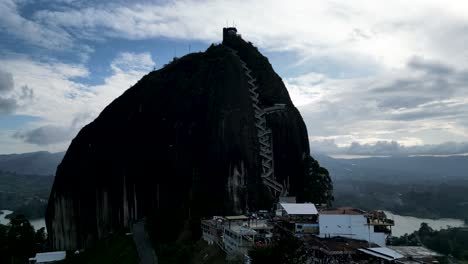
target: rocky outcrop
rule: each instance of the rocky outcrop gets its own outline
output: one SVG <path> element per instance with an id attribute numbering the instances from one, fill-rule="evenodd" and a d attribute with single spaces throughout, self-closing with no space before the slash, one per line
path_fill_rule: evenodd
<path id="1" fill-rule="evenodd" d="M 279 105 L 282 111 L 271 111 L 263 115 L 271 144 L 274 174 L 271 178 L 289 191 L 290 195 L 302 196 L 304 179 L 303 160 L 310 155 L 306 128 L 298 111 L 292 103 L 281 79 L 273 70 L 267 59 L 251 44 L 234 34 L 225 37 L 222 45 L 213 45 L 204 52 L 191 54 L 175 60 L 160 70 L 151 72 L 104 109 L 98 118 L 83 128 L 72 142 L 62 162 L 58 167 L 48 206 L 46 220 L 51 245 L 55 249 L 73 249 L 86 247 L 113 231 L 126 227 L 146 216 L 153 215 L 161 218 L 186 218 L 194 219 L 211 215 L 227 215 L 243 213 L 249 210 L 270 209 L 278 193 L 265 185 L 265 174 L 256 116 L 255 106 L 252 102 L 252 81 L 245 73 L 244 61 L 255 81 L 259 109 L 271 109 Z"/>

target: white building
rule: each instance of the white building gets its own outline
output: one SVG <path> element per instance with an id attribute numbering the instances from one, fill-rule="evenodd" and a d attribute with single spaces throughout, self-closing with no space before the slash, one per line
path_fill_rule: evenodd
<path id="1" fill-rule="evenodd" d="M 202 234 L 202 238 L 210 244 L 216 243 L 219 246 L 226 252 L 228 256 L 246 256 L 249 250 L 254 246 L 263 246 L 268 245 L 271 241 L 273 236 L 272 232 L 273 228 L 268 222 L 268 220 L 257 217 L 250 217 L 243 215 L 236 215 L 238 216 L 213 217 L 213 219 L 205 220 L 201 221 Z"/>
<path id="2" fill-rule="evenodd" d="M 51 252 L 37 253 L 35 257 L 31 258 L 29 258 L 29 263 L 32 264 L 40 264 L 51 263 L 63 260 L 66 258 L 66 251 L 54 251 L 56 252 Z"/>
<path id="3" fill-rule="evenodd" d="M 339 208 L 335 210 L 320 211 L 319 216 L 319 236 L 323 238 L 332 237 L 342 237 L 359 240 L 364 240 L 381 246 L 385 246 L 387 237 L 392 233 L 388 226 L 393 226 L 393 221 L 386 218 L 382 212 L 367 213 L 361 210 L 353 208 Z"/>
<path id="4" fill-rule="evenodd" d="M 206 220 L 202 220 L 201 222 L 202 234 L 202 239 L 204 240 L 210 245 L 215 243 L 218 244 L 221 242 L 222 233 L 224 222 L 223 218 L 215 217 L 212 219 Z"/>
<path id="5" fill-rule="evenodd" d="M 273 228 L 266 219 L 260 219 L 248 217 L 243 215 L 237 216 L 228 216 L 224 217 L 225 221 L 223 231 L 223 242 L 225 251 L 229 254 L 234 254 L 247 255 L 249 250 L 255 245 L 258 246 L 264 246 L 270 243 L 273 236 L 272 232 Z"/>
<path id="6" fill-rule="evenodd" d="M 314 204 L 310 203 L 286 203 L 280 202 L 277 209 L 276 214 L 278 217 L 285 218 L 290 225 L 295 225 L 287 228 L 296 233 L 310 233 L 317 234 L 319 226 L 317 222 L 318 218 L 318 212 Z"/>
<path id="7" fill-rule="evenodd" d="M 243 226 L 236 225 L 234 226 L 224 228 L 223 240 L 226 252 L 229 254 L 247 255 L 249 250 L 254 246 L 254 242 L 257 232 L 251 228 Z"/>

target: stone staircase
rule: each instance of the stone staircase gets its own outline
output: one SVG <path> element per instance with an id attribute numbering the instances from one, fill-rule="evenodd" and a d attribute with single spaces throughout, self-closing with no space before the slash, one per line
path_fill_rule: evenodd
<path id="1" fill-rule="evenodd" d="M 285 195 L 285 189 L 282 184 L 278 183 L 275 179 L 274 172 L 272 137 L 272 131 L 267 127 L 265 115 L 268 113 L 277 112 L 286 107 L 280 104 L 264 109 L 260 108 L 259 103 L 259 98 L 258 87 L 256 83 L 256 79 L 251 75 L 251 71 L 246 64 L 238 55 L 236 50 L 226 47 L 232 54 L 238 58 L 243 69 L 249 85 L 249 92 L 252 104 L 254 110 L 255 124 L 257 131 L 257 137 L 260 148 L 259 154 L 261 159 L 261 164 L 262 170 L 261 177 L 264 185 L 266 185 L 274 194 Z"/>

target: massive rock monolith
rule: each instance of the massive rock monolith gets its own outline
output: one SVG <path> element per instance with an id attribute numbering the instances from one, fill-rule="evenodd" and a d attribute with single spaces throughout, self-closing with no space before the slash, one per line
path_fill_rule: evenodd
<path id="1" fill-rule="evenodd" d="M 111 232 L 130 226 L 134 221 L 155 214 L 162 218 L 197 218 L 213 215 L 231 215 L 259 209 L 270 209 L 280 191 L 270 187 L 280 183 L 283 192 L 299 198 L 304 196 L 304 161 L 309 155 L 309 143 L 305 125 L 298 111 L 294 106 L 281 79 L 273 70 L 267 59 L 250 43 L 245 42 L 233 29 L 225 29 L 223 44 L 210 46 L 205 52 L 190 54 L 175 60 L 159 70 L 151 72 L 107 106 L 95 120 L 83 128 L 73 140 L 62 162 L 58 167 L 47 210 L 46 220 L 49 238 L 54 249 L 74 249 L 86 247 Z M 268 172 L 269 163 L 273 169 Z"/>

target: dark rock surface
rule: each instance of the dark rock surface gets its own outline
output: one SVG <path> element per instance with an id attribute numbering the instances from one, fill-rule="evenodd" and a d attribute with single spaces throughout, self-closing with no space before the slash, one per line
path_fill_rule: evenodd
<path id="1" fill-rule="evenodd" d="M 251 44 L 238 37 L 226 38 L 223 45 L 213 45 L 204 52 L 191 54 L 175 60 L 162 69 L 148 74 L 103 110 L 99 117 L 83 128 L 72 142 L 62 162 L 58 167 L 47 210 L 46 221 L 51 244 L 54 249 L 73 249 L 87 247 L 110 232 L 129 226 L 137 220 L 149 215 L 155 215 L 161 218 L 178 218 L 193 219 L 213 215 L 231 215 L 259 209 L 270 209 L 274 198 L 260 180 L 260 162 L 253 111 L 246 80 L 238 58 L 229 52 L 225 46 L 233 47 L 248 65 L 257 81 L 262 108 L 284 103 L 287 107 L 282 111 L 268 115 L 267 124 L 272 131 L 273 139 L 275 176 L 279 183 L 289 182 L 289 194 L 302 197 L 304 177 L 303 160 L 309 156 L 309 144 L 305 125 L 298 111 L 294 106 L 281 79 L 273 70 L 267 59 Z"/>

